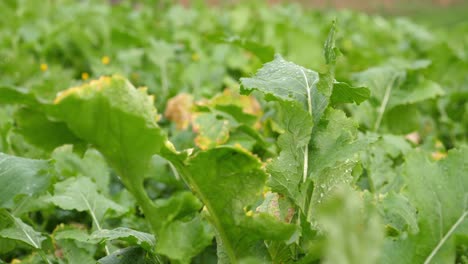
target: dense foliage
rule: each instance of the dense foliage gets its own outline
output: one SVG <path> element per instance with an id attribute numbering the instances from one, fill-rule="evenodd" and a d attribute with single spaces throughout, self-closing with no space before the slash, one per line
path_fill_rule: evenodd
<path id="1" fill-rule="evenodd" d="M 462 22 L 449 28 L 428 28 L 404 18 L 386 18 L 347 11 L 307 11 L 296 5 L 274 6 L 251 3 L 224 8 L 199 5 L 189 8 L 150 1 L 137 4 L 63 0 L 55 1 L 12 0 L 0 2 L 0 241 L 0 263 L 408 263 L 468 263 L 468 144 L 468 24 Z"/>

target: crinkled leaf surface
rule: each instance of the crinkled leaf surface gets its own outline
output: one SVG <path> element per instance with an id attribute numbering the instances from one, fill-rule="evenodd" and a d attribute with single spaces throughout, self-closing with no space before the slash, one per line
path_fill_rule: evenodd
<path id="1" fill-rule="evenodd" d="M 0 209 L 0 237 L 4 238 L 23 242 L 37 249 L 40 249 L 43 241 L 47 238 L 42 235 L 42 234 L 36 231 L 30 226 L 24 223 L 21 219 L 14 216 L 5 209 Z"/>
<path id="2" fill-rule="evenodd" d="M 252 78 L 241 78 L 242 87 L 241 88 L 241 92 L 248 93 L 253 90 L 257 90 L 265 94 L 267 99 L 272 99 L 276 98 L 286 101 L 298 101 L 307 107 L 308 95 L 319 79 L 318 73 L 300 66 L 288 61 L 284 60 L 280 55 L 276 55 L 274 60 L 265 64 Z"/>
<path id="3" fill-rule="evenodd" d="M 468 147 L 461 148 L 450 151 L 446 158 L 436 163 L 431 162 L 425 154 L 420 152 L 410 153 L 406 158 L 404 173 L 404 179 L 407 185 L 406 195 L 413 206 L 417 209 L 419 232 L 410 236 L 396 240 L 387 238 L 382 263 L 393 263 L 397 260 L 401 263 L 455 263 L 455 249 L 453 235 L 460 229 L 466 230 L 468 223 L 466 219 L 468 212 L 468 171 Z"/>
<path id="4" fill-rule="evenodd" d="M 312 146 L 310 154 L 310 169 L 311 177 L 314 183 L 314 188 L 309 207 L 308 218 L 313 217 L 316 207 L 335 187 L 345 183 L 349 184 L 353 182 L 352 172 L 357 160 L 357 153 L 367 147 L 369 142 L 376 140 L 373 137 L 357 139 L 357 124 L 352 120 L 346 117 L 345 113 L 340 110 L 336 110 L 329 108 L 325 114 L 324 119 L 328 121 L 321 123 L 317 129 L 315 136 L 312 140 Z"/>
<path id="5" fill-rule="evenodd" d="M 310 70 L 283 59 L 280 55 L 276 55 L 273 61 L 265 64 L 252 78 L 241 78 L 241 93 L 247 94 L 254 90 L 262 92 L 267 100 L 295 101 L 302 105 L 312 115 L 315 125 L 319 121 L 328 104 L 329 97 L 318 90 L 319 76 L 317 72 Z"/>
<path id="6" fill-rule="evenodd" d="M 46 190 L 51 183 L 51 169 L 49 161 L 43 160 L 36 160 L 12 156 L 0 153 L 0 207 L 7 208 L 11 208 L 14 204 L 14 198 L 21 194 L 32 196 L 40 193 Z"/>
<path id="7" fill-rule="evenodd" d="M 303 182 L 304 172 L 304 151 L 310 140 L 313 122 L 311 116 L 304 110 L 302 106 L 295 102 L 280 102 L 281 106 L 279 115 L 279 122 L 285 132 L 278 137 L 278 146 L 281 150 L 278 157 L 274 159 L 268 164 L 267 169 L 271 176 L 269 183 L 273 191 L 285 194 L 292 198 L 301 209 L 305 211 L 307 193 L 304 193 L 304 189 L 299 186 Z"/>

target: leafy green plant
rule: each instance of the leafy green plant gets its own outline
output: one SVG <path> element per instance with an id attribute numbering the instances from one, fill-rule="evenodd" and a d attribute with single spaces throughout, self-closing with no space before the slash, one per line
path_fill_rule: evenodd
<path id="1" fill-rule="evenodd" d="M 466 54 L 459 50 L 467 41 L 445 32 L 432 32 L 405 19 L 388 19 L 349 12 L 334 13 L 303 11 L 294 6 L 267 8 L 255 3 L 235 6 L 224 21 L 214 9 L 201 6 L 190 9 L 146 3 L 143 9 L 126 3 L 89 5 L 63 0 L 64 10 L 57 4 L 0 3 L 7 15 L 0 20 L 11 23 L 11 29 L 0 29 L 0 46 L 12 48 L 13 59 L 0 65 L 2 71 L 18 70 L 0 81 L 0 256 L 1 262 L 48 263 L 424 263 L 464 263 L 466 256 L 468 195 L 466 130 L 464 112 Z M 439 49 L 443 50 L 457 65 L 445 77 L 441 67 L 448 64 Z M 334 22 L 329 26 L 333 16 L 340 17 L 340 32 Z M 23 67 L 17 64 L 29 54 L 34 54 Z M 11 33 L 13 29 L 21 33 L 15 38 Z M 373 42 L 383 47 L 370 48 Z M 314 21 L 318 28 L 308 27 Z M 86 22 L 81 26 L 72 21 Z"/>

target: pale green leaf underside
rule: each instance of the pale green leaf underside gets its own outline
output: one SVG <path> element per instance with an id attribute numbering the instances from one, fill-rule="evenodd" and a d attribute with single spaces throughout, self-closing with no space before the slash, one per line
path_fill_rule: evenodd
<path id="1" fill-rule="evenodd" d="M 0 153 L 0 207 L 11 208 L 14 204 L 14 198 L 21 194 L 32 196 L 46 190 L 50 184 L 51 178 L 49 162 L 44 160 L 35 160 L 6 155 L 7 154 Z"/>
<path id="2" fill-rule="evenodd" d="M 118 213 L 122 213 L 125 212 L 125 208 L 123 207 L 99 193 L 95 184 L 87 177 L 78 177 L 74 178 L 71 178 L 55 184 L 55 188 L 54 195 L 47 200 L 63 209 L 68 210 L 86 211 L 91 214 L 94 222 L 98 225 L 107 211 L 112 210 Z"/>
<path id="3" fill-rule="evenodd" d="M 41 248 L 43 242 L 46 238 L 40 233 L 36 231 L 30 226 L 24 223 L 21 219 L 14 216 L 7 211 L 3 209 L 0 212 L 0 237 L 14 240 L 23 242 L 29 245 L 34 248 L 39 249 Z"/>

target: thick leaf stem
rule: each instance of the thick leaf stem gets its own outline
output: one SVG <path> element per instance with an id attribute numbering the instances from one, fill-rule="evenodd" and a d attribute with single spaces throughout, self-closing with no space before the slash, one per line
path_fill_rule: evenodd
<path id="1" fill-rule="evenodd" d="M 312 104 L 311 93 L 311 89 L 309 85 L 307 77 L 303 69 L 301 69 L 301 71 L 304 77 L 306 83 L 307 97 L 308 111 L 310 115 L 311 117 L 312 115 Z M 308 141 L 307 143 L 304 150 L 304 159 L 303 164 L 304 162 L 303 169 L 303 182 L 306 182 L 308 169 Z"/>

